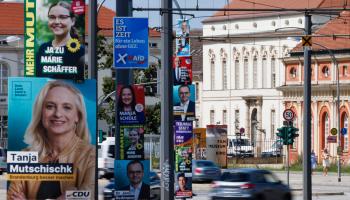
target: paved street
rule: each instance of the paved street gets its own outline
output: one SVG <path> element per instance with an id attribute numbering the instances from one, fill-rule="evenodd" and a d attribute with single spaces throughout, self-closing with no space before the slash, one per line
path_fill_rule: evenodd
<path id="1" fill-rule="evenodd" d="M 326 177 L 321 175 L 321 173 L 317 173 L 312 176 L 313 190 L 313 200 L 328 200 L 332 199 L 337 200 L 350 200 L 350 174 L 343 174 L 342 178 L 342 182 L 337 182 L 337 173 L 331 173 Z M 302 172 L 290 172 L 290 185 L 293 190 L 293 200 L 302 200 Z M 208 192 L 210 189 L 210 184 L 206 183 L 204 184 L 193 184 L 194 193 L 198 195 L 193 198 L 195 200 L 208 200 Z M 6 181 L 3 175 L 0 178 L 0 199 L 6 199 Z M 109 181 L 105 179 L 101 179 L 99 182 L 99 199 L 103 199 L 102 192 L 103 188 Z M 275 174 L 286 184 L 286 172 L 276 172 Z"/>
<path id="2" fill-rule="evenodd" d="M 342 182 L 337 182 L 337 173 L 331 173 L 325 177 L 321 173 L 317 173 L 312 176 L 313 192 L 312 190 L 313 196 L 313 200 L 327 200 L 331 199 L 338 200 L 350 200 L 350 174 L 346 174 L 342 176 Z M 302 172 L 290 172 L 290 186 L 293 190 L 293 200 L 303 200 L 302 193 Z M 193 184 L 194 191 L 197 195 L 192 199 L 199 200 L 205 200 L 209 199 L 208 196 L 208 192 L 207 192 L 210 188 L 210 184 Z M 274 172 L 285 184 L 287 179 L 286 172 Z"/>

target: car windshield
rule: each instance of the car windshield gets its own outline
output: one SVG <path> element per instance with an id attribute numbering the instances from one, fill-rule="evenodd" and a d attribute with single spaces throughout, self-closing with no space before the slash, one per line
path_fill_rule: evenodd
<path id="1" fill-rule="evenodd" d="M 156 172 L 152 171 L 150 171 L 149 178 L 150 176 L 150 181 L 153 181 L 160 180 L 160 179 Z"/>
<path id="2" fill-rule="evenodd" d="M 245 182 L 249 180 L 249 175 L 246 173 L 241 173 L 233 172 L 235 173 L 229 172 L 224 172 L 221 177 L 220 179 L 221 181 L 234 182 Z"/>
<path id="3" fill-rule="evenodd" d="M 249 146 L 250 145 L 249 140 L 243 139 L 235 139 L 233 140 L 234 146 Z"/>
<path id="4" fill-rule="evenodd" d="M 213 162 L 205 161 L 197 161 L 197 166 L 200 167 L 215 167 L 215 164 Z"/>

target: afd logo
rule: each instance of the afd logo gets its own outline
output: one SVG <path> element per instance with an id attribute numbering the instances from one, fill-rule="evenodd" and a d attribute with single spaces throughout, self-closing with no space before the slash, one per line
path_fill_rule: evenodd
<path id="1" fill-rule="evenodd" d="M 91 199 L 91 195 L 90 191 L 79 190 L 77 191 L 66 191 L 66 199 L 69 200 L 89 200 Z"/>

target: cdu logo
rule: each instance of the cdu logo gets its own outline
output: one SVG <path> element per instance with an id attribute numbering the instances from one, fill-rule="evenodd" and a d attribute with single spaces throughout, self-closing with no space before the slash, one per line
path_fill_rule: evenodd
<path id="1" fill-rule="evenodd" d="M 91 195 L 90 191 L 78 190 L 74 191 L 66 191 L 66 200 L 89 200 L 91 199 Z"/>

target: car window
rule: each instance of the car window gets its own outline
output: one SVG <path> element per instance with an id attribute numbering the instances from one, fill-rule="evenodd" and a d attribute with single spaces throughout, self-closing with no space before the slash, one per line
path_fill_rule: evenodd
<path id="1" fill-rule="evenodd" d="M 151 171 L 149 175 L 150 179 L 150 181 L 153 181 L 160 180 L 160 178 L 157 174 L 156 172 Z"/>
<path id="2" fill-rule="evenodd" d="M 216 166 L 213 162 L 203 161 L 197 161 L 196 165 L 199 167 L 215 167 Z"/>
<path id="3" fill-rule="evenodd" d="M 101 145 L 98 145 L 98 156 L 99 158 L 102 157 Z"/>
<path id="4" fill-rule="evenodd" d="M 108 151 L 107 154 L 108 152 L 108 157 L 114 158 L 115 156 L 115 145 L 109 145 L 108 147 Z"/>
<path id="5" fill-rule="evenodd" d="M 264 180 L 265 178 L 266 182 L 271 183 L 275 183 L 279 182 L 279 179 L 277 177 L 270 173 L 265 173 L 264 176 Z"/>
<path id="6" fill-rule="evenodd" d="M 258 173 L 260 172 L 254 174 L 254 182 L 259 183 L 266 183 L 266 181 L 263 173 Z"/>
<path id="7" fill-rule="evenodd" d="M 249 175 L 245 173 L 238 173 L 224 172 L 221 177 L 220 179 L 221 181 L 234 182 L 244 182 L 249 181 Z"/>

